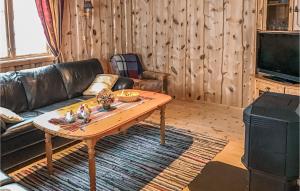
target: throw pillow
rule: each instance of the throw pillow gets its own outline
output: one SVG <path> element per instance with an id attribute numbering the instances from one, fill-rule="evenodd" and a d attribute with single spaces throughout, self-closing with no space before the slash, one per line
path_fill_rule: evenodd
<path id="1" fill-rule="evenodd" d="M 98 74 L 95 78 L 91 85 L 90 85 L 88 89 L 83 92 L 83 95 L 97 95 L 99 91 L 100 91 L 105 88 L 111 89 L 117 81 L 118 77 L 117 75 L 107 74 Z"/>
<path id="2" fill-rule="evenodd" d="M 6 123 L 15 123 L 23 121 L 24 119 L 12 111 L 6 108 L 2 107 L 0 107 L 0 119 L 4 121 Z"/>

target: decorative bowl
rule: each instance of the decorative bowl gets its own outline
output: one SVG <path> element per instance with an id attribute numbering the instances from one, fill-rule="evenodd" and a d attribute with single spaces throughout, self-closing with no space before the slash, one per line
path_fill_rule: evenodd
<path id="1" fill-rule="evenodd" d="M 117 94 L 117 97 L 119 101 L 124 102 L 134 102 L 138 100 L 139 100 L 139 98 L 140 94 L 138 92 L 134 91 L 122 91 L 122 92 Z"/>

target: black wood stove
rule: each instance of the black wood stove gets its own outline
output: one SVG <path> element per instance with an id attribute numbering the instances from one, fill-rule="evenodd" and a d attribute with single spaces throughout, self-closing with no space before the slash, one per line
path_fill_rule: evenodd
<path id="1" fill-rule="evenodd" d="M 298 191 L 297 180 L 299 177 L 299 115 L 300 110 L 299 101 L 299 96 L 283 94 L 271 93 L 267 92 L 262 95 L 249 106 L 244 111 L 245 135 L 245 152 L 242 161 L 249 171 L 249 191 Z"/>

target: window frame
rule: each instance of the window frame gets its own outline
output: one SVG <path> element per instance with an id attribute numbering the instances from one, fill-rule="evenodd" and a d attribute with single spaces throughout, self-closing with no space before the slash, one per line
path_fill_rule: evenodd
<path id="1" fill-rule="evenodd" d="M 46 42 L 45 46 L 47 46 L 47 52 L 43 53 L 33 54 L 29 54 L 17 56 L 16 53 L 15 41 L 14 24 L 14 18 L 13 1 L 11 0 L 4 0 L 5 14 L 4 13 L 5 19 L 6 32 L 7 40 L 7 50 L 8 54 L 7 57 L 4 57 L 0 58 L 0 64 L 5 62 L 9 62 L 14 63 L 11 61 L 17 60 L 19 61 L 24 59 L 26 59 L 24 60 L 37 58 L 38 59 L 45 57 L 47 57 L 47 59 L 52 58 L 54 57 L 51 52 Z"/>

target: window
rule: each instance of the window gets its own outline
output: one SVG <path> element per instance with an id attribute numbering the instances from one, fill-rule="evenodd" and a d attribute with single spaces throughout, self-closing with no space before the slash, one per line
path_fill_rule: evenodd
<path id="1" fill-rule="evenodd" d="M 0 58 L 6 57 L 8 56 L 7 41 L 6 25 L 5 14 L 4 1 L 2 2 L 1 0 L 0 7 L 0 46 L 1 44 L 0 49 Z"/>
<path id="2" fill-rule="evenodd" d="M 0 5 L 0 59 L 14 59 L 18 58 L 29 57 L 44 54 L 49 54 L 48 49 L 46 44 L 46 40 L 43 32 L 43 28 L 41 24 L 35 4 L 35 0 L 1 0 Z"/>

